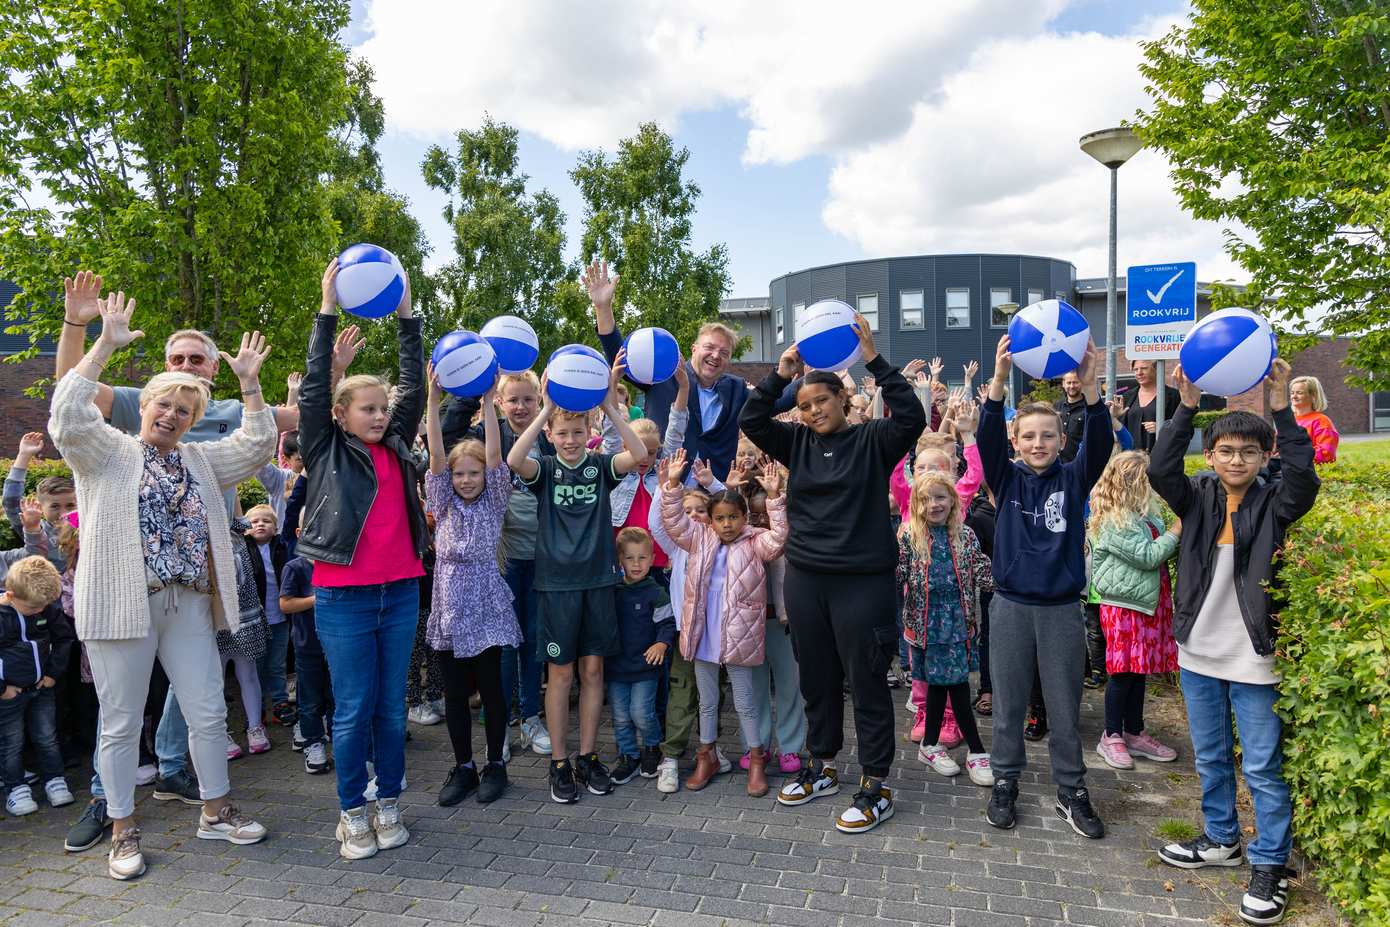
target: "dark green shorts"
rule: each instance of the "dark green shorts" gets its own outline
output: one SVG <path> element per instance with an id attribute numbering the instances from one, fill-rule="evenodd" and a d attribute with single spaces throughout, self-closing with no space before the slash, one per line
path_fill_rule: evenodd
<path id="1" fill-rule="evenodd" d="M 600 588 L 566 591 L 536 591 L 538 610 L 537 661 L 562 665 L 572 663 L 580 656 L 611 656 L 621 651 L 616 610 L 615 586 L 605 586 Z"/>

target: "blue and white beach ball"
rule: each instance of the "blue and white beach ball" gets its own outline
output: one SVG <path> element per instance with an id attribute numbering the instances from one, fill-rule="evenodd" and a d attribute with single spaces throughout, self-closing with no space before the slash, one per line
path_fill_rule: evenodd
<path id="1" fill-rule="evenodd" d="M 1049 299 L 1025 307 L 1011 319 L 1008 330 L 1013 363 L 1021 372 L 1034 379 L 1051 379 L 1076 369 L 1083 359 L 1090 336 L 1089 326 L 1082 314 L 1063 300 Z"/>
<path id="2" fill-rule="evenodd" d="M 498 370 L 498 361 L 492 346 L 480 334 L 461 330 L 448 333 L 436 342 L 431 357 L 441 388 L 455 396 L 473 397 L 482 395 L 494 384 Z"/>
<path id="3" fill-rule="evenodd" d="M 800 354 L 808 369 L 839 371 L 847 369 L 860 359 L 860 344 L 853 327 L 855 312 L 849 305 L 841 301 L 830 299 L 816 302 L 803 309 L 795 321 L 796 342 Z"/>
<path id="4" fill-rule="evenodd" d="M 548 398 L 565 411 L 586 412 L 600 405 L 604 400 L 609 388 L 610 368 L 604 356 L 596 350 L 585 345 L 571 344 L 557 349 L 550 357 L 546 367 Z"/>
<path id="5" fill-rule="evenodd" d="M 479 332 L 492 346 L 496 353 L 500 371 L 505 374 L 516 374 L 530 369 L 536 362 L 539 352 L 538 338 L 532 326 L 523 319 L 515 316 L 507 315 L 490 319 Z"/>
<path id="6" fill-rule="evenodd" d="M 636 383 L 648 385 L 664 382 L 673 376 L 680 361 L 680 352 L 675 337 L 662 327 L 650 327 L 636 330 L 629 335 L 625 342 L 627 374 Z"/>
<path id="7" fill-rule="evenodd" d="M 1242 308 L 1227 308 L 1213 313 L 1197 322 L 1188 334 L 1180 350 L 1180 363 L 1187 378 L 1205 392 L 1221 396 L 1235 396 L 1257 386 L 1269 372 L 1277 352 L 1276 336 L 1263 316 Z"/>
<path id="8" fill-rule="evenodd" d="M 372 244 L 360 243 L 349 247 L 340 254 L 336 286 L 339 305 L 348 312 L 366 318 L 381 318 L 394 312 L 401 300 L 405 287 L 405 271 L 396 256 L 388 250 Z"/>

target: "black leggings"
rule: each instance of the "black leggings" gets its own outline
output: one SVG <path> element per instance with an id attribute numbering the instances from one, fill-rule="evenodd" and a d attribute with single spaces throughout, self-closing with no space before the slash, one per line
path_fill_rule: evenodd
<path id="1" fill-rule="evenodd" d="M 948 694 L 959 726 L 971 753 L 985 753 L 984 748 L 970 704 L 970 687 L 968 681 L 949 686 L 928 685 L 925 712 L 925 732 L 921 743 L 932 746 L 938 742 Z"/>
<path id="2" fill-rule="evenodd" d="M 1115 673 L 1110 675 L 1105 691 L 1104 709 L 1106 734 L 1141 734 L 1144 729 L 1143 711 L 1145 695 L 1146 673 Z"/>
<path id="3" fill-rule="evenodd" d="M 480 694 L 483 704 L 488 758 L 489 762 L 501 762 L 508 721 L 507 706 L 501 683 L 501 648 L 494 646 L 473 657 L 460 658 L 444 651 L 438 655 L 442 670 L 447 726 L 457 765 L 463 765 L 473 761 L 471 712 L 468 700 L 475 690 Z"/>

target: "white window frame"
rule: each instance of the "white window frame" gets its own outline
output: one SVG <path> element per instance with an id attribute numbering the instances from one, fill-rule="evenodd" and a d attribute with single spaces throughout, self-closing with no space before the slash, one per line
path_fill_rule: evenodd
<path id="1" fill-rule="evenodd" d="M 785 336 L 785 311 L 783 306 L 777 306 L 774 310 L 775 338 L 775 342 L 779 344 L 783 343 Z"/>
<path id="2" fill-rule="evenodd" d="M 879 332 L 880 326 L 879 322 L 880 314 L 878 299 L 879 293 L 869 293 L 857 294 L 855 306 L 857 312 L 865 317 L 869 322 L 871 331 Z M 867 312 L 863 309 L 863 301 L 871 298 L 874 302 L 874 307 L 871 313 Z"/>
<path id="3" fill-rule="evenodd" d="M 969 287 L 947 287 L 945 291 L 944 307 L 945 311 L 945 328 L 950 329 L 969 329 L 971 325 L 971 292 Z M 965 307 L 951 306 L 951 296 L 956 293 L 963 293 L 965 297 Z M 952 313 L 953 309 L 958 310 L 962 308 L 966 311 L 963 324 L 955 321 Z"/>
<path id="4" fill-rule="evenodd" d="M 925 330 L 925 291 L 920 289 L 901 290 L 899 296 L 900 318 L 900 330 Z M 905 297 L 914 296 L 918 299 L 918 306 L 910 308 L 905 305 Z M 909 324 L 908 313 L 914 313 L 916 318 L 915 324 Z"/>
<path id="5" fill-rule="evenodd" d="M 989 327 L 993 329 L 1007 329 L 1010 319 L 1006 316 L 1001 324 L 995 320 L 995 311 L 997 306 L 1008 303 L 1013 302 L 1012 289 L 1008 287 L 991 287 L 989 291 Z M 1001 294 L 1005 297 L 996 303 L 996 297 Z"/>
<path id="6" fill-rule="evenodd" d="M 803 303 L 796 303 L 791 306 L 792 320 L 794 326 L 799 324 L 800 316 L 807 304 Z"/>
<path id="7" fill-rule="evenodd" d="M 1029 289 L 1027 292 L 1028 301 L 1026 305 L 1031 305 L 1044 300 L 1044 291 L 1039 289 Z"/>

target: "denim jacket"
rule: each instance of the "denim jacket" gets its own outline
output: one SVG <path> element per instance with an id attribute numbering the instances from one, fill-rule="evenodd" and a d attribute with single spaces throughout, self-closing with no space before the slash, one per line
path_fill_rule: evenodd
<path id="1" fill-rule="evenodd" d="M 610 500 L 613 527 L 620 527 L 625 523 L 636 495 L 640 480 L 655 503 L 658 498 L 659 480 L 656 467 L 652 466 L 641 477 L 635 469 L 627 473 L 619 485 L 611 491 Z M 664 443 L 657 455 L 657 459 L 665 458 L 684 446 L 685 432 L 689 417 L 688 410 L 680 411 L 672 409 L 669 416 Z M 611 420 L 605 417 L 603 427 L 603 452 L 615 454 L 623 451 L 622 440 Z"/>

